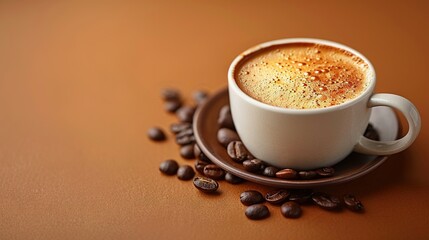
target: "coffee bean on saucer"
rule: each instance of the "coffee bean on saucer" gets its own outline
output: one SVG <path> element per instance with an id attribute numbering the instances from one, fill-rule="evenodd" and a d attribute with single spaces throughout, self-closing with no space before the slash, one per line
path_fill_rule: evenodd
<path id="1" fill-rule="evenodd" d="M 317 174 L 321 177 L 330 177 L 334 175 L 335 173 L 335 169 L 331 167 L 323 167 L 325 168 L 321 168 L 316 170 Z"/>
<path id="2" fill-rule="evenodd" d="M 194 151 L 194 144 L 187 144 L 189 145 L 185 145 L 180 148 L 180 154 L 183 158 L 188 159 L 193 159 L 195 158 Z"/>
<path id="3" fill-rule="evenodd" d="M 202 174 L 204 174 L 204 167 L 210 164 L 210 163 L 199 159 L 198 158 L 195 162 L 194 166 L 196 170 Z"/>
<path id="4" fill-rule="evenodd" d="M 225 175 L 225 171 L 221 168 L 214 164 L 209 164 L 205 166 L 203 171 L 205 176 L 216 180 L 223 179 Z"/>
<path id="5" fill-rule="evenodd" d="M 184 166 L 180 166 L 177 171 L 177 175 L 180 180 L 189 180 L 193 178 L 195 174 L 195 172 L 193 168 L 191 166 L 187 165 L 182 165 Z"/>
<path id="6" fill-rule="evenodd" d="M 364 211 L 364 207 L 362 203 L 353 195 L 349 194 L 347 194 L 343 196 L 343 201 L 345 206 L 349 209 L 356 212 L 362 212 Z"/>
<path id="7" fill-rule="evenodd" d="M 286 169 L 279 170 L 276 174 L 276 177 L 284 179 L 296 179 L 298 175 L 297 171 L 293 169 L 286 168 Z"/>
<path id="8" fill-rule="evenodd" d="M 276 177 L 276 173 L 280 170 L 278 168 L 271 166 L 267 166 L 269 167 L 265 167 L 262 174 L 265 176 L 272 177 Z"/>
<path id="9" fill-rule="evenodd" d="M 291 201 L 289 201 L 281 205 L 281 212 L 284 217 L 289 218 L 299 218 L 302 214 L 302 210 L 299 204 L 295 202 Z"/>
<path id="10" fill-rule="evenodd" d="M 261 203 L 265 201 L 265 199 L 261 193 L 255 190 L 247 190 L 249 191 L 245 191 L 240 194 L 240 200 L 243 205 L 249 206 L 255 204 Z"/>
<path id="11" fill-rule="evenodd" d="M 219 186 L 218 182 L 210 178 L 204 177 L 195 177 L 193 180 L 193 185 L 199 190 L 206 193 L 211 193 L 216 192 Z"/>
<path id="12" fill-rule="evenodd" d="M 179 166 L 177 162 L 174 160 L 170 159 L 165 161 L 164 161 L 160 164 L 159 169 L 161 172 L 167 175 L 175 175 L 177 173 Z"/>
<path id="13" fill-rule="evenodd" d="M 241 162 L 247 159 L 248 159 L 250 154 L 241 141 L 232 141 L 227 147 L 227 152 L 228 154 L 231 158 L 232 159 L 237 162 Z"/>
<path id="14" fill-rule="evenodd" d="M 306 204 L 311 203 L 313 191 L 310 189 L 292 189 L 294 190 L 290 190 L 289 201 L 293 201 L 298 203 L 301 204 Z"/>
<path id="15" fill-rule="evenodd" d="M 181 106 L 176 112 L 176 114 L 180 122 L 185 122 L 192 123 L 193 121 L 193 117 L 195 112 L 195 108 L 190 106 Z"/>
<path id="16" fill-rule="evenodd" d="M 180 92 L 176 89 L 170 88 L 166 88 L 161 91 L 161 96 L 163 100 L 168 101 L 179 101 L 181 100 L 181 96 Z"/>
<path id="17" fill-rule="evenodd" d="M 166 139 L 166 136 L 164 132 L 161 128 L 157 127 L 153 127 L 148 130 L 147 134 L 149 138 L 150 139 L 154 141 L 162 141 Z"/>
<path id="18" fill-rule="evenodd" d="M 245 213 L 246 217 L 253 220 L 258 220 L 266 218 L 270 215 L 269 209 L 264 205 L 262 204 L 255 204 L 246 208 Z"/>
<path id="19" fill-rule="evenodd" d="M 233 184 L 238 184 L 244 182 L 245 180 L 228 172 L 225 175 L 225 180 L 230 183 Z"/>
<path id="20" fill-rule="evenodd" d="M 207 99 L 208 95 L 208 93 L 202 90 L 198 90 L 193 93 L 193 98 L 196 104 L 200 104 L 205 100 Z"/>
<path id="21" fill-rule="evenodd" d="M 170 125 L 170 129 L 172 133 L 177 134 L 182 131 L 189 129 L 192 129 L 192 124 L 190 123 L 184 122 L 180 122 L 178 123 L 174 123 Z"/>
<path id="22" fill-rule="evenodd" d="M 379 141 L 380 139 L 379 135 L 375 128 L 374 128 L 372 124 L 368 124 L 368 125 L 365 131 L 364 136 L 370 139 L 375 141 Z"/>
<path id="23" fill-rule="evenodd" d="M 299 171 L 298 174 L 300 179 L 309 180 L 317 178 L 319 176 L 317 172 L 312 170 L 308 171 Z"/>
<path id="24" fill-rule="evenodd" d="M 164 104 L 164 109 L 168 112 L 173 113 L 177 111 L 182 105 L 181 101 L 174 101 L 170 100 L 172 101 L 166 101 Z"/>
<path id="25" fill-rule="evenodd" d="M 260 171 L 263 170 L 264 165 L 263 161 L 262 161 L 258 159 L 253 159 L 249 160 L 246 160 L 242 162 L 243 166 L 246 171 L 255 173 Z"/>
<path id="26" fill-rule="evenodd" d="M 217 122 L 219 127 L 222 128 L 226 128 L 234 130 L 235 128 L 232 117 L 229 105 L 225 105 L 220 109 L 219 116 Z"/>
<path id="27" fill-rule="evenodd" d="M 222 144 L 225 147 L 227 147 L 229 143 L 230 143 L 233 141 L 239 141 L 240 139 L 237 133 L 234 131 L 230 129 L 226 128 L 222 128 L 218 130 L 217 135 L 218 142 Z"/>
<path id="28" fill-rule="evenodd" d="M 321 192 L 317 192 L 312 195 L 312 199 L 314 203 L 315 203 L 320 207 L 329 210 L 336 210 L 340 209 L 341 203 L 340 199 L 338 197 Z"/>
<path id="29" fill-rule="evenodd" d="M 194 144 L 194 154 L 196 158 L 202 160 L 202 161 L 211 162 L 211 161 L 201 150 L 201 148 L 197 145 L 199 144 Z"/>
<path id="30" fill-rule="evenodd" d="M 280 204 L 286 201 L 288 198 L 290 194 L 290 193 L 288 190 L 284 189 L 278 189 L 280 190 L 275 190 L 268 192 L 265 196 L 265 200 L 270 203 L 273 204 Z"/>

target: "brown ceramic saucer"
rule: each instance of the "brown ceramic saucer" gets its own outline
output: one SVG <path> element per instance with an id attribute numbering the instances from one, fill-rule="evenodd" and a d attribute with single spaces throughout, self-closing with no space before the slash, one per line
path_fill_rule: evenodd
<path id="1" fill-rule="evenodd" d="M 247 180 L 264 185 L 276 187 L 299 188 L 308 188 L 341 183 L 353 180 L 362 176 L 372 171 L 382 164 L 387 158 L 387 156 L 372 156 L 352 153 L 342 161 L 334 166 L 336 172 L 333 177 L 310 180 L 287 180 L 269 177 L 245 171 L 241 163 L 237 163 L 230 159 L 224 147 L 218 143 L 217 138 L 218 125 L 217 121 L 219 113 L 221 107 L 229 103 L 228 90 L 225 88 L 214 94 L 201 105 L 197 110 L 194 117 L 194 132 L 196 140 L 204 154 L 213 161 L 216 165 L 233 174 Z M 399 126 L 397 117 L 393 111 L 387 107 L 375 107 L 372 111 L 370 122 L 378 132 L 381 140 L 396 140 Z"/>

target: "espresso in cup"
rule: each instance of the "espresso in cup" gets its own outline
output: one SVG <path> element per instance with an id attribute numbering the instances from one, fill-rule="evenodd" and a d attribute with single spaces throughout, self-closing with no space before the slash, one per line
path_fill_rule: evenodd
<path id="1" fill-rule="evenodd" d="M 235 74 L 236 81 L 241 90 L 254 99 L 273 106 L 296 109 L 308 109 L 323 108 L 341 104 L 357 97 L 368 87 L 369 67 L 361 58 L 345 50 L 325 45 L 310 43 L 290 43 L 288 44 L 272 46 L 254 54 L 247 56 L 239 65 Z"/>

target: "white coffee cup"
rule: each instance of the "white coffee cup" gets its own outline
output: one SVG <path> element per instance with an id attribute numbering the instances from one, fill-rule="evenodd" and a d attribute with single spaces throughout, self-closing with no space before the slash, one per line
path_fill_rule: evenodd
<path id="1" fill-rule="evenodd" d="M 373 94 L 376 82 L 375 71 L 368 59 L 355 50 L 341 44 L 325 40 L 304 38 L 293 38 L 272 41 L 260 44 L 244 52 L 234 59 L 230 66 L 228 73 L 228 86 L 231 111 L 236 129 L 242 141 L 247 148 L 255 157 L 280 168 L 307 169 L 314 169 L 322 167 L 332 166 L 340 161 L 353 151 L 360 153 L 374 155 L 389 155 L 402 151 L 411 145 L 416 138 L 420 130 L 421 124 L 420 116 L 415 106 L 408 100 L 398 95 L 383 93 Z M 365 61 L 369 67 L 370 75 L 368 86 L 359 96 L 347 102 L 326 108 L 310 109 L 290 109 L 268 105 L 249 96 L 240 89 L 234 77 L 237 66 L 246 56 L 271 46 L 288 44 L 291 43 L 313 43 L 331 46 L 348 51 Z M 408 133 L 403 137 L 394 141 L 374 141 L 362 136 L 368 124 L 371 112 L 371 108 L 376 106 L 386 106 L 396 109 L 403 114 L 408 122 Z"/>

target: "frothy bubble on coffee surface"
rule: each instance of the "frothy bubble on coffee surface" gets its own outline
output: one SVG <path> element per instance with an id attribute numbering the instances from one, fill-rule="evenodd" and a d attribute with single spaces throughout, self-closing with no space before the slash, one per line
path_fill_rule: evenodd
<path id="1" fill-rule="evenodd" d="M 264 49 L 248 56 L 236 67 L 235 78 L 238 85 L 246 94 L 255 99 L 267 104 L 280 107 L 296 109 L 311 109 L 322 108 L 342 104 L 359 96 L 368 86 L 369 73 L 368 66 L 361 58 L 345 50 L 329 46 L 311 43 L 291 43 Z"/>

